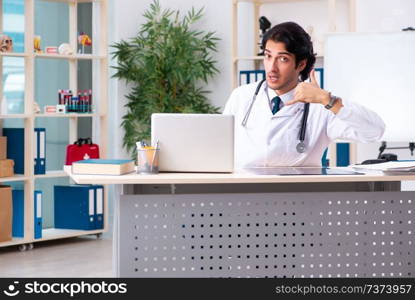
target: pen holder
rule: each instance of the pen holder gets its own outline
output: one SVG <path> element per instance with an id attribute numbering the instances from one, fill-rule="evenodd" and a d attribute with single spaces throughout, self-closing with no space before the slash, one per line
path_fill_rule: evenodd
<path id="1" fill-rule="evenodd" d="M 138 161 L 137 173 L 142 174 L 158 174 L 159 170 L 159 151 L 160 149 L 152 147 L 147 147 L 149 148 L 143 148 L 137 149 L 137 163 Z"/>

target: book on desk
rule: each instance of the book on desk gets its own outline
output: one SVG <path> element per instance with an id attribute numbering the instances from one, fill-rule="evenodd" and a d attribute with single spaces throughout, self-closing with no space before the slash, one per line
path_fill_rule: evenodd
<path id="1" fill-rule="evenodd" d="M 87 160 L 83 160 L 72 163 L 72 173 L 75 174 L 103 175 L 121 175 L 129 173 L 134 172 L 135 168 L 134 160 L 107 159 L 89 159 Z"/>

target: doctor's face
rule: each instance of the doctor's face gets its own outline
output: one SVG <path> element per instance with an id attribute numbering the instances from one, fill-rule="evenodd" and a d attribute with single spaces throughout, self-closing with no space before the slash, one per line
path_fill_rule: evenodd
<path id="1" fill-rule="evenodd" d="M 265 50 L 264 65 L 266 73 L 266 78 L 268 86 L 280 95 L 289 91 L 295 87 L 298 83 L 299 73 L 306 67 L 306 60 L 301 61 L 296 67 L 296 62 L 295 55 L 287 51 L 284 43 L 268 40 L 265 46 Z"/>

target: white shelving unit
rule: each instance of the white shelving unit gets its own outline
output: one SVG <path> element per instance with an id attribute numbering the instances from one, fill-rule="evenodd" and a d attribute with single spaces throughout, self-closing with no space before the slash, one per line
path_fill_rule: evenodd
<path id="1" fill-rule="evenodd" d="M 33 55 L 38 58 L 56 59 L 73 60 L 89 60 L 100 59 L 104 59 L 105 57 L 101 55 L 79 54 L 73 55 L 67 55 L 53 54 L 49 54 L 42 53 L 38 54 Z"/>
<path id="2" fill-rule="evenodd" d="M 69 113 L 65 114 L 51 113 L 45 114 L 40 113 L 35 115 L 38 118 L 74 118 L 93 117 L 97 117 L 100 115 L 94 114 L 85 114 Z"/>
<path id="3" fill-rule="evenodd" d="M 337 25 L 338 21 L 337 11 L 338 5 L 340 1 L 347 1 L 348 7 L 347 17 L 348 21 L 348 31 L 352 32 L 356 31 L 356 0 L 233 0 L 232 15 L 232 53 L 231 72 L 232 80 L 231 78 L 232 90 L 238 86 L 238 65 L 240 61 L 253 61 L 257 66 L 263 60 L 263 56 L 239 56 L 238 51 L 238 3 L 245 2 L 253 3 L 254 14 L 254 31 L 255 35 L 253 47 L 253 53 L 258 52 L 259 34 L 259 27 L 258 20 L 260 16 L 260 7 L 265 4 L 274 4 L 278 7 L 278 4 L 285 4 L 289 3 L 300 6 L 305 3 L 310 2 L 320 2 L 324 5 L 326 5 L 328 14 L 326 16 L 328 25 L 326 33 L 336 32 L 338 27 Z M 336 144 L 332 143 L 329 147 L 329 159 L 332 163 L 336 162 Z M 350 163 L 356 163 L 356 145 L 352 143 L 350 145 Z M 324 56 L 322 54 L 318 54 L 316 59 L 324 60 Z M 298 9 L 299 14 L 309 13 L 309 12 Z M 314 16 L 317 18 L 325 16 Z M 280 15 L 284 15 L 283 10 Z"/>
<path id="4" fill-rule="evenodd" d="M 1 56 L 6 57 L 25 57 L 28 56 L 24 53 L 6 53 L 0 52 L 0 58 Z"/>
<path id="5" fill-rule="evenodd" d="M 0 114 L 0 127 L 2 127 L 2 119 L 20 119 L 24 121 L 25 135 L 25 174 L 12 177 L 0 178 L 0 183 L 4 184 L 17 181 L 24 182 L 24 238 L 15 238 L 11 241 L 0 243 L 0 247 L 16 245 L 21 245 L 21 249 L 32 248 L 34 242 L 93 234 L 98 235 L 108 230 L 108 192 L 105 188 L 104 199 L 104 206 L 105 216 L 103 229 L 90 231 L 57 229 L 53 228 L 42 230 L 42 239 L 34 239 L 34 200 L 35 180 L 68 177 L 63 170 L 48 171 L 43 175 L 34 175 L 33 156 L 33 134 L 36 118 L 69 118 L 69 144 L 77 139 L 78 125 L 78 118 L 93 117 L 93 133 L 94 141 L 100 145 L 100 157 L 106 157 L 107 133 L 107 109 L 108 93 L 107 81 L 108 75 L 107 30 L 108 0 L 24 0 L 24 53 L 0 53 L 0 82 L 2 82 L 3 57 L 20 57 L 24 59 L 25 78 L 24 107 L 24 114 Z M 34 113 L 35 94 L 34 89 L 35 60 L 40 58 L 67 60 L 69 65 L 69 89 L 77 92 L 78 73 L 77 75 L 78 61 L 83 60 L 92 60 L 94 102 L 96 107 L 96 112 L 89 114 L 38 114 Z M 34 35 L 35 1 L 67 3 L 69 10 L 69 43 L 73 49 L 77 50 L 77 21 L 78 3 L 92 3 L 93 17 L 93 36 L 94 40 L 92 54 L 61 55 L 57 54 L 40 54 L 34 53 L 33 46 Z M 0 33 L 3 29 L 3 1 L 0 0 Z M 3 97 L 3 88 L 0 88 L 0 102 Z"/>
<path id="6" fill-rule="evenodd" d="M 12 177 L 1 177 L 0 179 L 0 183 L 8 182 L 19 181 L 25 181 L 29 179 L 29 177 L 26 177 L 28 176 L 17 174 L 19 175 L 16 175 Z"/>
<path id="7" fill-rule="evenodd" d="M 63 171 L 57 170 L 59 171 L 46 171 L 46 174 L 43 174 L 35 175 L 35 179 L 50 178 L 56 178 L 63 177 L 67 177 L 65 172 Z"/>

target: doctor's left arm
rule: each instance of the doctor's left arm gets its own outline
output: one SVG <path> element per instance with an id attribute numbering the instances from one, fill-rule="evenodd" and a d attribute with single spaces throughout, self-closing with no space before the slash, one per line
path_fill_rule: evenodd
<path id="1" fill-rule="evenodd" d="M 353 141 L 366 143 L 379 141 L 383 136 L 385 129 L 385 124 L 381 118 L 374 112 L 363 106 L 353 102 L 345 102 L 344 105 L 337 114 L 329 113 L 327 128 L 327 134 L 329 138 L 333 140 L 338 139 L 343 139 Z"/>

